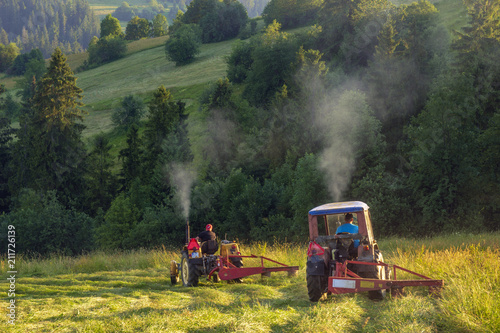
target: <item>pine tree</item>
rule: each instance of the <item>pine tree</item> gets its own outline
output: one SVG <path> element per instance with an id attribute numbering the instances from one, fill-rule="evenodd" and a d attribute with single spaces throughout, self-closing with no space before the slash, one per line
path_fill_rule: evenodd
<path id="1" fill-rule="evenodd" d="M 111 171 L 113 164 L 110 152 L 111 146 L 108 139 L 102 134 L 95 137 L 92 149 L 89 155 L 88 163 L 87 184 L 87 206 L 93 216 L 96 214 L 100 207 L 103 211 L 107 211 L 114 197 L 116 186 L 116 180 Z"/>
<path id="2" fill-rule="evenodd" d="M 122 184 L 122 190 L 128 190 L 131 186 L 135 179 L 139 177 L 141 169 L 142 148 L 141 150 L 142 141 L 139 136 L 139 130 L 136 124 L 133 124 L 130 129 L 127 135 L 127 147 L 123 149 L 119 152 L 119 157 L 122 161 L 122 168 L 120 173 Z"/>
<path id="3" fill-rule="evenodd" d="M 500 2 L 487 0 L 466 0 L 465 3 L 467 5 L 470 19 L 468 26 L 462 28 L 462 33 L 457 33 L 458 37 L 452 45 L 454 49 L 458 51 L 459 70 L 463 72 L 468 73 L 474 77 L 474 85 L 477 89 L 476 94 L 477 99 L 482 101 L 482 109 L 477 116 L 477 121 L 481 129 L 486 129 L 490 120 L 498 109 L 500 101 L 500 69 L 500 64 L 498 60 L 500 56 Z"/>
<path id="4" fill-rule="evenodd" d="M 394 26 L 394 21 L 390 16 L 379 33 L 378 40 L 378 44 L 375 48 L 375 53 L 376 57 L 383 58 L 391 58 L 394 54 L 399 43 L 397 43 L 395 39 L 396 37 L 396 32 Z"/>
<path id="5" fill-rule="evenodd" d="M 78 121 L 82 121 L 84 112 L 79 108 L 83 104 L 79 101 L 82 97 L 82 90 L 76 86 L 76 79 L 66 62 L 66 58 L 62 53 L 60 49 L 56 49 L 51 58 L 48 71 L 37 85 L 33 98 L 26 105 L 20 120 L 20 127 L 16 151 L 15 168 L 19 172 L 12 184 L 18 189 L 26 187 L 44 191 L 51 190 L 58 190 L 62 195 L 63 200 L 69 200 L 79 194 L 83 193 L 83 168 L 86 152 L 80 136 L 84 126 Z"/>
<path id="6" fill-rule="evenodd" d="M 149 179 L 158 161 L 158 157 L 162 152 L 162 146 L 169 135 L 174 132 L 184 114 L 185 104 L 179 101 L 175 102 L 170 92 L 162 85 L 155 91 L 153 100 L 149 103 L 149 111 L 148 118 L 145 125 L 144 140 L 145 147 L 144 168 L 144 175 L 145 179 Z"/>
<path id="7" fill-rule="evenodd" d="M 5 117 L 0 117 L 0 213 L 7 211 L 9 207 L 10 201 L 10 192 L 8 187 L 8 183 L 9 175 L 8 166 L 12 158 L 12 147 L 11 142 L 12 142 L 15 131 L 10 125 L 10 120 Z M 3 97 L 0 97 L 0 109 L 4 108 L 4 102 Z M 5 87 L 2 85 L 0 85 L 0 96 L 5 92 Z"/>
<path id="8" fill-rule="evenodd" d="M 462 53 L 467 53 L 481 50 L 484 46 L 493 41 L 500 42 L 500 2 L 487 0 L 466 0 L 464 1 L 468 8 L 468 12 L 470 19 L 470 25 L 462 28 L 463 33 L 457 32 L 458 38 L 454 47 Z"/>
<path id="9" fill-rule="evenodd" d="M 33 100 L 35 109 L 37 110 L 39 117 L 45 119 L 44 124 L 47 130 L 54 126 L 64 130 L 75 126 L 75 122 L 83 120 L 84 111 L 78 108 L 84 105 L 79 101 L 83 98 L 81 89 L 76 85 L 76 78 L 66 61 L 66 57 L 58 47 L 52 55 L 48 71 L 42 79 Z"/>
<path id="10" fill-rule="evenodd" d="M 0 44 L 6 45 L 9 44 L 9 41 L 7 32 L 2 28 L 0 28 Z"/>

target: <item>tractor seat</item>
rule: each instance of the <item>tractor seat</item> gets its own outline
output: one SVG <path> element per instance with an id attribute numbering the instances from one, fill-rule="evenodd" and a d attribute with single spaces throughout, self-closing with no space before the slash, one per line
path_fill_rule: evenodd
<path id="1" fill-rule="evenodd" d="M 212 255 L 216 253 L 218 249 L 218 244 L 216 240 L 209 240 L 202 243 L 201 246 L 202 253 L 205 254 Z"/>

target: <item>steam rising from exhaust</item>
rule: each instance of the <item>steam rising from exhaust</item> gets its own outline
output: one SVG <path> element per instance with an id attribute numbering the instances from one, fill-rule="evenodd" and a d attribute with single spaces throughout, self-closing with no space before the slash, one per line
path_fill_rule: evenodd
<path id="1" fill-rule="evenodd" d="M 364 99 L 364 95 L 354 90 L 347 90 L 340 88 L 333 90 L 327 90 L 317 79 L 305 85 L 308 87 L 309 105 L 312 112 L 314 127 L 321 133 L 324 150 L 319 154 L 319 164 L 321 171 L 325 173 L 325 177 L 330 195 L 334 201 L 340 201 L 351 180 L 352 175 L 355 169 L 356 156 L 357 150 L 361 148 L 359 139 L 362 139 L 363 109 L 366 105 Z M 347 84 L 351 89 L 356 86 L 356 82 L 351 82 Z"/>
<path id="2" fill-rule="evenodd" d="M 184 218 L 189 219 L 189 214 L 191 199 L 190 201 L 191 188 L 194 181 L 196 177 L 196 173 L 192 165 L 185 163 L 173 163 L 171 166 L 170 177 L 172 184 L 176 187 L 178 195 L 183 212 Z"/>

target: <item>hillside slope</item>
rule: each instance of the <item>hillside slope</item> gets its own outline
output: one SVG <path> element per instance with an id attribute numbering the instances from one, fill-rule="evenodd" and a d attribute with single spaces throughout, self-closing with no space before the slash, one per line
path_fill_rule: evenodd
<path id="1" fill-rule="evenodd" d="M 166 59 L 164 45 L 137 52 L 117 61 L 77 74 L 78 79 L 77 84 L 84 92 L 84 98 L 85 108 L 89 113 L 85 121 L 87 128 L 87 135 L 110 129 L 110 119 L 112 111 L 126 95 L 137 94 L 143 97 L 163 84 L 169 89 L 177 88 L 177 90 L 194 86 L 201 87 L 226 75 L 226 66 L 224 57 L 230 53 L 233 41 L 202 45 L 200 54 L 193 63 L 183 66 L 177 66 Z"/>
<path id="2" fill-rule="evenodd" d="M 166 59 L 164 48 L 165 36 L 160 38 L 140 40 L 128 44 L 128 56 L 117 61 L 77 74 L 79 87 L 83 89 L 85 108 L 89 113 L 85 120 L 86 127 L 85 136 L 112 129 L 110 119 L 112 111 L 122 98 L 130 94 L 138 94 L 144 97 L 162 84 L 170 89 L 191 87 L 190 91 L 198 95 L 203 86 L 226 74 L 226 65 L 224 59 L 231 51 L 231 46 L 235 40 L 212 44 L 206 44 L 202 46 L 200 56 L 191 64 L 179 67 Z M 440 21 L 452 31 L 458 29 L 467 23 L 466 9 L 461 1 L 449 0 L 430 0 L 440 10 Z M 80 66 L 87 57 L 86 53 L 68 55 L 68 62 L 74 70 Z M 96 9 L 103 6 L 119 6 L 118 2 L 113 0 L 98 0 L 90 2 Z M 4 76 L 0 76 L 0 84 L 5 84 L 8 89 L 15 89 L 15 78 Z M 408 4 L 413 0 L 392 0 L 395 5 Z M 198 97 L 189 96 L 185 93 L 182 98 L 187 100 Z M 181 98 L 177 94 L 174 98 Z"/>

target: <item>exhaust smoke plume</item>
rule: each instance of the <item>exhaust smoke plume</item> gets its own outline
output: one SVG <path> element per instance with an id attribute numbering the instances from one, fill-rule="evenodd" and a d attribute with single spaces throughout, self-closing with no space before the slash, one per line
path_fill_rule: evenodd
<path id="1" fill-rule="evenodd" d="M 334 201 L 339 201 L 350 183 L 352 175 L 355 169 L 356 157 L 363 145 L 368 144 L 367 139 L 370 135 L 366 130 L 366 118 L 369 108 L 365 101 L 365 96 L 356 90 L 346 90 L 344 86 L 333 91 L 327 89 L 317 80 L 306 85 L 313 90 L 308 91 L 310 109 L 314 120 L 314 126 L 321 134 L 324 149 L 319 155 L 321 171 L 325 173 L 329 192 Z M 351 89 L 356 86 L 355 82 L 349 82 L 347 86 Z"/>
<path id="2" fill-rule="evenodd" d="M 196 176 L 196 173 L 194 169 L 190 164 L 184 163 L 175 163 L 170 166 L 171 168 L 170 175 L 171 183 L 176 187 L 181 206 L 183 210 L 183 215 L 187 220 L 189 216 L 190 205 L 191 201 L 190 200 L 191 188 Z"/>

